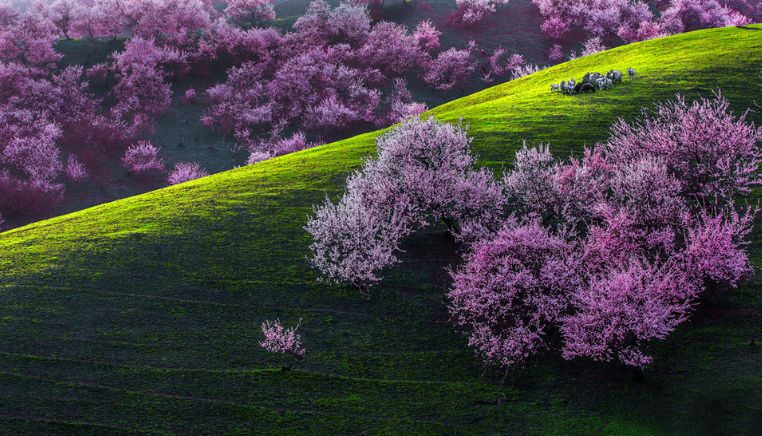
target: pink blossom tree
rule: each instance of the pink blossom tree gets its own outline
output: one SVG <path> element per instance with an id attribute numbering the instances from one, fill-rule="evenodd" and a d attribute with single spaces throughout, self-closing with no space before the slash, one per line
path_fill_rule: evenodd
<path id="1" fill-rule="evenodd" d="M 331 10 L 322 22 L 322 26 L 323 36 L 329 38 L 337 38 L 355 46 L 365 40 L 367 34 L 372 28 L 371 18 L 366 7 L 360 4 L 345 3 L 341 3 L 335 8 Z M 318 3 L 323 0 L 317 0 Z"/>
<path id="2" fill-rule="evenodd" d="M 270 141 L 259 145 L 251 150 L 247 161 L 248 165 L 254 163 L 274 157 L 295 152 L 320 145 L 319 143 L 309 142 L 305 134 L 298 130 L 289 137 L 282 137 L 274 138 Z"/>
<path id="3" fill-rule="evenodd" d="M 127 41 L 123 51 L 112 54 L 115 68 L 119 74 L 128 75 L 132 72 L 131 70 L 140 66 L 158 70 L 166 76 L 171 77 L 181 74 L 184 70 L 188 68 L 188 55 L 184 52 L 174 47 L 159 46 L 154 39 L 150 38 L 146 39 L 139 37 L 135 37 Z"/>
<path id="4" fill-rule="evenodd" d="M 525 65 L 520 65 L 512 70 L 513 71 L 512 78 L 515 79 L 521 78 L 540 71 L 547 67 L 534 64 L 523 64 Z"/>
<path id="5" fill-rule="evenodd" d="M 546 338 L 567 306 L 569 296 L 581 280 L 571 244 L 549 234 L 547 230 L 535 223 L 521 226 L 509 221 L 494 239 L 477 242 L 467 256 L 464 265 L 452 273 L 453 285 L 449 294 L 451 315 L 456 325 L 466 330 L 469 344 L 488 361 L 496 363 L 501 366 L 524 365 L 530 357 L 547 347 Z"/>
<path id="6" fill-rule="evenodd" d="M 485 235 L 466 256 L 466 264 L 454 273 L 451 311 L 468 335 L 470 344 L 488 361 L 503 366 L 519 364 L 547 343 L 539 332 L 560 329 L 560 346 L 565 359 L 584 357 L 599 361 L 617 361 L 638 369 L 652 362 L 646 348 L 655 340 L 663 339 L 686 320 L 702 295 L 719 286 L 736 286 L 752 272 L 745 248 L 757 208 L 740 215 L 733 202 L 759 184 L 760 132 L 742 116 L 735 117 L 722 97 L 687 104 L 682 98 L 656 106 L 657 110 L 630 124 L 621 121 L 613 126 L 609 142 L 584 151 L 582 158 L 563 162 L 555 160 L 547 146 L 519 149 L 512 169 L 504 174 L 503 183 L 508 205 L 516 214 L 498 235 Z M 531 242 L 554 240 L 566 248 L 552 247 L 551 254 L 572 264 L 567 275 L 560 268 L 546 276 L 537 273 L 537 259 L 526 252 L 503 259 L 507 249 L 516 245 L 514 236 L 528 231 L 526 225 L 533 225 Z M 554 317 L 540 318 L 537 306 L 520 305 L 526 299 L 549 295 L 546 287 L 514 290 L 515 284 L 542 284 L 541 277 L 554 277 L 566 304 Z M 529 317 L 535 324 L 504 321 L 494 313 Z M 511 296 L 503 300 L 494 294 Z"/>
<path id="7" fill-rule="evenodd" d="M 197 97 L 196 89 L 192 88 L 188 88 L 183 94 L 182 101 L 185 103 L 191 103 L 195 101 Z"/>
<path id="8" fill-rule="evenodd" d="M 239 148 L 247 148 L 252 152 L 278 154 L 268 147 L 278 141 L 284 131 L 301 131 L 309 138 L 319 137 L 319 133 L 327 129 L 338 130 L 355 125 L 380 124 L 421 111 L 423 106 L 412 101 L 395 84 L 417 67 L 427 64 L 430 52 L 438 46 L 439 32 L 428 22 L 421 24 L 413 35 L 400 25 L 387 22 L 372 24 L 366 8 L 357 5 L 343 4 L 333 9 L 320 0 L 311 3 L 306 14 L 294 24 L 294 32 L 281 35 L 256 29 L 241 31 L 218 26 L 213 34 L 214 51 L 221 53 L 241 52 L 243 44 L 252 47 L 242 55 L 253 60 L 230 69 L 227 82 L 207 90 L 211 105 L 201 121 L 233 135 Z"/>
<path id="9" fill-rule="evenodd" d="M 492 176 L 485 170 L 475 170 L 470 150 L 470 141 L 461 127 L 434 121 L 410 118 L 377 139 L 377 159 L 368 161 L 362 170 L 354 173 L 348 178 L 346 192 L 337 204 L 329 200 L 315 209 L 314 216 L 309 219 L 306 228 L 313 238 L 311 249 L 313 253 L 312 264 L 328 279 L 352 284 L 363 290 L 381 280 L 379 272 L 398 261 L 399 245 L 404 238 L 427 225 L 432 220 L 444 220 L 458 239 L 474 240 L 494 231 L 500 223 L 502 195 Z"/>
<path id="10" fill-rule="evenodd" d="M 94 36 L 99 36 L 116 38 L 129 32 L 135 26 L 135 20 L 132 15 L 132 6 L 130 0 L 95 0 L 92 10 L 92 25 Z"/>
<path id="11" fill-rule="evenodd" d="M 60 136 L 60 128 L 48 119 L 28 110 L 0 111 L 0 210 L 5 216 L 9 216 L 40 212 L 60 200 L 64 186 L 56 181 L 63 168 L 56 142 Z"/>
<path id="12" fill-rule="evenodd" d="M 578 26 L 583 28 L 589 35 L 602 37 L 615 34 L 623 27 L 630 29 L 635 28 L 641 23 L 653 20 L 653 15 L 645 2 L 624 0 L 582 0 L 575 2 L 565 2 L 561 0 L 531 0 L 538 7 L 544 19 L 541 29 L 547 35 L 555 39 L 559 39 L 570 31 L 571 26 Z"/>
<path id="13" fill-rule="evenodd" d="M 249 155 L 246 163 L 249 165 L 264 161 L 269 159 L 273 157 L 272 153 L 260 151 L 252 151 Z"/>
<path id="14" fill-rule="evenodd" d="M 110 115 L 102 99 L 92 93 L 81 65 L 49 70 L 45 64 L 26 65 L 15 62 L 0 64 L 0 168 L 2 175 L 2 198 L 0 209 L 6 217 L 33 214 L 45 211 L 63 197 L 64 189 L 60 176 L 64 175 L 71 181 L 81 180 L 88 174 L 79 158 L 84 157 L 89 166 L 102 164 L 106 158 L 122 151 L 130 139 L 126 126 Z M 64 166 L 60 155 L 69 155 L 69 160 Z"/>
<path id="15" fill-rule="evenodd" d="M 271 353 L 283 354 L 287 354 L 293 357 L 294 361 L 288 365 L 283 367 L 284 371 L 291 369 L 306 356 L 306 349 L 302 343 L 301 336 L 296 332 L 301 325 L 301 318 L 296 327 L 290 328 L 283 327 L 279 319 L 272 321 L 267 319 L 262 323 L 261 327 L 264 338 L 259 344 L 261 348 Z"/>
<path id="16" fill-rule="evenodd" d="M 673 0 L 669 7 L 663 12 L 660 18 L 660 26 L 664 33 L 672 34 L 704 28 L 734 26 L 747 24 L 751 21 L 741 13 L 722 4 L 716 0 Z"/>
<path id="17" fill-rule="evenodd" d="M 426 104 L 413 101 L 413 98 L 407 86 L 407 82 L 402 78 L 397 78 L 394 82 L 394 86 L 390 98 L 390 108 L 388 114 L 387 123 L 392 124 L 414 116 L 419 115 L 427 110 Z"/>
<path id="18" fill-rule="evenodd" d="M 387 77 L 393 77 L 403 74 L 419 63 L 422 55 L 422 50 L 415 36 L 408 33 L 404 27 L 391 22 L 380 22 L 373 26 L 372 30 L 367 34 L 367 40 L 357 53 L 358 58 L 365 64 L 380 71 Z"/>
<path id="19" fill-rule="evenodd" d="M 210 29 L 213 17 L 216 13 L 210 0 L 164 0 L 160 1 L 144 0 L 132 0 L 127 3 L 128 27 L 133 35 L 146 39 L 153 39 L 161 45 L 169 45 L 180 48 L 189 48 L 196 44 L 200 37 Z"/>
<path id="20" fill-rule="evenodd" d="M 462 93 L 462 86 L 464 81 L 472 74 L 476 67 L 474 60 L 472 58 L 472 52 L 470 48 L 460 50 L 453 48 L 442 52 L 426 66 L 423 78 L 426 83 L 440 90 L 449 90 L 453 88 L 460 88 Z"/>
<path id="21" fill-rule="evenodd" d="M 583 48 L 580 56 L 586 56 L 603 51 L 607 49 L 603 44 L 601 38 L 597 36 L 590 38 L 583 43 Z"/>
<path id="22" fill-rule="evenodd" d="M 753 272 L 746 250 L 748 246 L 746 239 L 750 233 L 758 210 L 752 209 L 742 216 L 732 210 L 716 216 L 704 215 L 696 226 L 688 229 L 686 247 L 679 255 L 682 267 L 704 286 L 722 285 L 735 287 Z"/>
<path id="23" fill-rule="evenodd" d="M 131 174 L 143 174 L 152 172 L 163 171 L 164 167 L 162 159 L 158 155 L 160 149 L 147 141 L 142 141 L 129 147 L 126 151 L 122 160 L 124 167 L 128 169 Z"/>
<path id="24" fill-rule="evenodd" d="M 283 64 L 270 71 L 264 69 L 262 64 L 249 62 L 230 70 L 227 82 L 208 89 L 210 106 L 203 121 L 233 134 L 239 147 L 252 150 L 281 136 L 281 131 L 291 128 L 299 130 L 320 131 L 327 128 L 342 129 L 354 123 L 374 123 L 377 118 L 376 112 L 381 101 L 381 91 L 370 84 L 375 79 L 368 74 L 374 72 L 345 64 L 343 52 L 332 47 L 315 47 L 285 60 Z"/>
<path id="25" fill-rule="evenodd" d="M 165 80 L 166 76 L 174 72 L 182 71 L 186 64 L 185 56 L 175 49 L 157 47 L 154 41 L 140 38 L 133 38 L 126 45 L 124 51 L 114 55 L 117 82 L 111 91 L 116 102 L 111 111 L 112 115 L 121 120 L 127 125 L 134 136 L 153 130 L 157 118 L 167 111 L 171 102 L 171 87 Z"/>
<path id="26" fill-rule="evenodd" d="M 601 361 L 618 360 L 628 366 L 641 367 L 648 365 L 653 359 L 643 352 L 643 347 L 648 341 L 663 339 L 681 323 L 686 320 L 698 290 L 684 273 L 668 264 L 657 267 L 636 259 L 621 269 L 615 268 L 602 275 L 593 277 L 588 284 L 580 287 L 573 294 L 574 313 L 563 318 L 561 322 L 564 339 L 563 356 L 568 359 L 582 356 Z"/>
<path id="27" fill-rule="evenodd" d="M 75 35 L 85 38 L 93 39 L 107 36 L 103 26 L 102 19 L 100 15 L 100 11 L 96 8 L 95 4 L 84 6 L 80 3 L 80 7 L 76 10 L 76 14 L 68 27 L 74 35 Z"/>
<path id="28" fill-rule="evenodd" d="M 530 148 L 525 145 L 516 152 L 512 169 L 504 173 L 502 181 L 507 198 L 511 207 L 522 215 L 536 220 L 550 217 L 558 212 L 558 194 L 553 184 L 552 176 L 557 164 L 548 144 Z"/>
<path id="29" fill-rule="evenodd" d="M 78 29 L 80 25 L 78 21 L 83 14 L 83 6 L 76 0 L 56 0 L 50 4 L 48 9 L 42 12 L 52 23 L 60 34 L 67 39 L 71 39 L 70 35 L 72 31 Z"/>
<path id="30" fill-rule="evenodd" d="M 99 117 L 97 100 L 87 93 L 85 84 L 80 81 L 82 69 L 78 67 L 68 67 L 55 74 L 41 70 L 39 66 L 25 66 L 14 63 L 0 63 L 0 176 L 0 212 L 7 217 L 44 211 L 62 198 L 64 188 L 59 179 L 64 167 L 60 157 L 62 146 L 75 144 L 89 146 L 90 135 L 81 134 L 80 131 L 90 131 L 90 127 L 96 124 Z"/>
<path id="31" fill-rule="evenodd" d="M 61 55 L 55 52 L 53 44 L 56 39 L 54 32 L 54 27 L 43 15 L 38 13 L 32 8 L 22 13 L 16 11 L 7 6 L 0 6 L 4 11 L 5 19 L 0 21 L 0 61 L 15 62 L 30 66 L 47 67 L 51 66 L 60 59 Z"/>
<path id="32" fill-rule="evenodd" d="M 385 192 L 394 188 L 384 185 L 378 185 L 362 173 L 355 173 L 347 179 L 347 191 L 336 204 L 327 198 L 323 205 L 316 207 L 305 228 L 312 237 L 313 241 L 310 247 L 313 254 L 311 264 L 320 271 L 325 278 L 331 281 L 349 283 L 364 292 L 369 287 L 381 281 L 380 271 L 398 262 L 396 255 L 399 251 L 399 242 L 412 231 L 412 217 L 416 211 L 406 198 L 401 198 L 396 201 Z"/>
<path id="33" fill-rule="evenodd" d="M 80 162 L 75 155 L 72 154 L 68 157 L 65 172 L 68 179 L 73 182 L 80 182 L 86 179 L 88 176 L 87 170 L 83 163 Z"/>
<path id="34" fill-rule="evenodd" d="M 483 21 L 485 17 L 495 13 L 499 4 L 506 4 L 510 0 L 456 0 L 456 4 L 457 8 L 450 18 L 451 22 L 461 25 L 468 26 L 474 25 Z"/>
<path id="35" fill-rule="evenodd" d="M 541 31 L 548 36 L 554 39 L 559 39 L 568 33 L 570 27 L 569 23 L 558 16 L 552 15 L 544 20 L 541 26 Z"/>
<path id="36" fill-rule="evenodd" d="M 482 68 L 482 81 L 489 82 L 504 76 L 510 72 L 516 72 L 527 64 L 522 55 L 516 53 L 509 56 L 504 48 L 498 46 L 487 59 L 487 65 Z"/>
<path id="37" fill-rule="evenodd" d="M 205 169 L 201 167 L 198 163 L 192 162 L 181 162 L 176 164 L 170 173 L 167 180 L 168 184 L 172 185 L 188 181 L 207 176 L 208 174 Z"/>
<path id="38" fill-rule="evenodd" d="M 295 22 L 291 32 L 254 28 L 245 30 L 219 21 L 211 27 L 209 36 L 200 43 L 199 56 L 215 62 L 231 63 L 227 81 L 208 89 L 209 108 L 202 118 L 203 124 L 219 129 L 235 138 L 236 147 L 253 153 L 278 154 L 270 147 L 287 132 L 302 132 L 311 144 L 321 139 L 325 130 L 336 131 L 373 124 L 385 125 L 424 110 L 424 105 L 415 102 L 399 87 L 400 80 L 419 74 L 431 86 L 444 90 L 460 87 L 474 71 L 475 63 L 472 58 L 473 45 L 466 50 L 450 50 L 437 54 L 440 32 L 428 21 L 421 22 L 412 33 L 402 25 L 384 21 L 373 22 L 366 7 L 361 4 L 342 3 L 333 9 L 324 0 L 312 0 L 304 15 Z"/>
<path id="39" fill-rule="evenodd" d="M 414 32 L 413 37 L 420 49 L 426 52 L 430 52 L 439 48 L 440 44 L 440 37 L 441 33 L 429 20 L 425 20 L 418 23 Z"/>
<path id="40" fill-rule="evenodd" d="M 171 97 L 170 85 L 163 81 L 163 76 L 158 70 L 142 65 L 137 65 L 129 74 L 121 76 L 118 83 L 113 89 L 113 93 L 117 100 L 112 110 L 113 116 L 123 120 L 130 130 L 136 135 L 142 132 L 152 132 L 155 126 L 155 120 L 169 108 Z"/>
<path id="41" fill-rule="evenodd" d="M 270 0 L 232 0 L 227 2 L 227 6 L 225 10 L 225 15 L 231 20 L 249 27 L 253 27 L 259 23 L 275 19 L 276 14 L 273 5 L 274 1 Z"/>
<path id="42" fill-rule="evenodd" d="M 559 61 L 563 59 L 563 53 L 560 45 L 558 44 L 553 44 L 553 45 L 549 50 L 547 53 L 547 57 L 549 61 L 555 62 Z"/>
<path id="43" fill-rule="evenodd" d="M 200 41 L 197 54 L 200 59 L 208 58 L 217 62 L 224 66 L 234 62 L 242 64 L 252 60 L 271 68 L 284 44 L 283 35 L 273 28 L 253 28 L 245 30 L 230 24 L 223 20 L 217 20 L 214 24 L 205 38 Z"/>
<path id="44" fill-rule="evenodd" d="M 746 121 L 746 115 L 736 116 L 729 110 L 729 102 L 719 94 L 716 99 L 700 99 L 689 104 L 680 96 L 673 102 L 659 104 L 653 112 L 645 112 L 641 118 L 633 123 L 627 123 L 621 120 L 613 126 L 611 138 L 606 146 L 609 154 L 621 162 L 639 159 L 643 155 L 655 156 L 663 160 L 669 170 L 681 184 L 681 193 L 692 205 L 697 206 L 707 203 L 721 205 L 731 202 L 735 196 L 748 194 L 753 187 L 759 186 L 762 180 L 758 170 L 762 157 L 759 146 L 762 136 L 762 131 Z"/>
<path id="45" fill-rule="evenodd" d="M 582 0 L 574 2 L 559 0 L 531 0 L 537 5 L 544 20 L 541 26 L 542 32 L 554 39 L 559 39 L 568 33 L 572 26 L 580 27 L 587 33 L 587 37 L 608 37 L 617 35 L 626 42 L 638 41 L 664 35 L 705 28 L 748 24 L 759 13 L 743 0 L 720 2 L 713 0 L 672 0 L 655 2 L 656 16 L 649 5 L 653 3 L 645 0 Z"/>

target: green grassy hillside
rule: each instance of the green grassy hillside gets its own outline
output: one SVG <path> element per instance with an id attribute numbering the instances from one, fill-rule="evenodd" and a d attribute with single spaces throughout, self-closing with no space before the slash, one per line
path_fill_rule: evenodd
<path id="1" fill-rule="evenodd" d="M 449 282 L 443 268 L 457 260 L 442 228 L 435 228 L 408 241 L 402 266 L 394 269 L 369 301 L 347 288 L 318 283 L 306 260 L 309 238 L 302 228 L 312 207 L 326 195 L 340 194 L 346 174 L 372 151 L 376 132 L 26 226 L 0 235 L 0 428 L 28 432 L 273 432 L 516 433 L 751 434 L 762 428 L 762 345 L 751 346 L 750 339 L 762 344 L 760 278 L 705 308 L 667 340 L 655 345 L 655 364 L 639 384 L 619 367 L 542 357 L 523 370 L 512 373 L 502 389 L 493 370 L 481 377 L 482 367 L 448 323 L 445 294 Z M 630 119 L 644 106 L 681 92 L 692 98 L 720 88 L 739 111 L 762 101 L 762 26 L 702 31 L 630 45 L 564 64 L 441 106 L 432 112 L 441 119 L 468 121 L 482 162 L 499 170 L 523 141 L 553 143 L 556 152 L 567 153 L 606 137 L 609 124 L 620 116 Z M 290 324 L 303 317 L 302 333 L 310 355 L 297 371 L 279 372 L 277 359 L 258 349 L 260 321 L 277 317 Z M 549 84 L 590 71 L 633 66 L 642 76 L 606 92 L 572 97 L 549 93 Z M 752 248 L 757 267 L 762 266 L 760 231 Z M 757 111 L 750 116 L 759 123 L 762 118 Z"/>

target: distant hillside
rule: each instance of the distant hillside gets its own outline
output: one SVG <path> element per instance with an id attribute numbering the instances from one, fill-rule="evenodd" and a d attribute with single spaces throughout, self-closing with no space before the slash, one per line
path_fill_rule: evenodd
<path id="1" fill-rule="evenodd" d="M 638 384 L 621 368 L 582 362 L 564 362 L 549 356 L 511 374 L 502 389 L 494 372 L 486 371 L 449 324 L 444 295 L 449 282 L 444 267 L 456 260 L 450 240 L 436 227 L 408 241 L 402 265 L 392 271 L 370 301 L 346 288 L 318 283 L 306 260 L 308 237 L 303 227 L 314 203 L 341 192 L 346 175 L 374 150 L 374 132 L 0 233 L 0 285 L 3 307 L 0 328 L 0 428 L 21 432 L 203 432 L 330 433 L 729 434 L 755 434 L 762 425 L 762 302 L 760 277 L 705 309 L 655 349 L 655 365 Z M 606 138 L 608 126 L 619 116 L 630 120 L 644 107 L 683 92 L 689 99 L 721 89 L 738 113 L 762 101 L 762 25 L 701 31 L 629 45 L 563 64 L 437 107 L 431 113 L 443 120 L 468 122 L 481 163 L 499 171 L 522 143 L 550 142 L 558 153 L 579 152 L 583 146 Z M 310 355 L 296 371 L 279 372 L 277 360 L 257 348 L 260 321 L 277 317 L 289 324 L 303 318 L 301 331 Z M 569 96 L 549 92 L 549 84 L 595 71 L 636 67 L 640 78 L 592 95 Z M 762 267 L 762 232 L 758 223 L 752 253 L 755 266 Z M 760 112 L 751 112 L 750 118 L 762 123 Z"/>
<path id="2" fill-rule="evenodd" d="M 513 0 L 510 4 L 501 6 L 498 13 L 487 18 L 482 24 L 468 28 L 453 27 L 448 24 L 448 17 L 456 7 L 454 0 L 438 0 L 405 3 L 401 0 L 386 1 L 376 18 L 402 23 L 412 30 L 420 21 L 430 20 L 442 31 L 441 42 L 443 47 L 465 47 L 469 40 L 475 40 L 481 49 L 490 52 L 499 46 L 507 49 L 509 53 L 522 53 L 530 63 L 547 65 L 546 52 L 553 43 L 539 31 L 540 18 L 536 7 L 528 0 Z M 234 140 L 202 125 L 199 121 L 207 106 L 201 99 L 191 103 L 183 103 L 181 97 L 187 88 L 194 88 L 200 93 L 217 83 L 225 80 L 225 71 L 213 71 L 210 77 L 190 77 L 173 84 L 173 96 L 171 109 L 160 118 L 156 132 L 150 139 L 155 144 L 161 147 L 161 156 L 170 170 L 175 163 L 189 161 L 198 162 L 212 174 L 245 164 L 247 152 L 232 152 Z M 137 180 L 128 176 L 127 171 L 117 168 L 112 174 L 87 183 L 69 183 L 63 202 L 54 208 L 50 216 L 71 212 L 116 199 L 138 194 L 163 186 L 166 181 L 161 177 L 149 180 Z M 60 40 L 55 48 L 64 55 L 62 63 L 88 65 L 105 61 L 111 52 L 123 49 L 124 40 L 102 41 L 94 46 L 91 41 L 75 40 Z M 454 90 L 446 92 L 432 89 L 414 77 L 410 77 L 411 90 L 416 101 L 423 101 L 432 107 L 460 97 L 459 92 Z M 277 19 L 272 25 L 284 30 L 290 30 L 292 25 L 306 10 L 308 0 L 287 0 L 276 2 Z M 465 86 L 466 94 L 482 89 L 490 85 L 481 81 L 478 73 Z M 363 131 L 334 132 L 334 139 L 352 136 Z M 40 217 L 25 217 L 22 225 Z M 563 44 L 567 52 L 576 47 L 571 44 Z M 330 1 L 333 6 L 340 1 Z M 8 222 L 15 226 L 19 222 Z"/>

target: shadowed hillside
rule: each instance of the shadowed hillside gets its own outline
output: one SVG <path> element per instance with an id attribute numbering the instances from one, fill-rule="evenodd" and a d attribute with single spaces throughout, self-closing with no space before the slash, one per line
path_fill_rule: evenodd
<path id="1" fill-rule="evenodd" d="M 710 433 L 753 434 L 762 424 L 762 351 L 750 341 L 762 342 L 762 301 L 759 278 L 704 308 L 666 340 L 655 345 L 654 362 L 643 382 L 634 382 L 626 370 L 613 366 L 543 357 L 511 374 L 502 389 L 496 372 L 485 371 L 448 322 L 445 293 L 449 283 L 445 267 L 456 260 L 455 249 L 439 226 L 408 240 L 402 265 L 390 271 L 369 301 L 347 288 L 319 283 L 307 264 L 309 238 L 303 227 L 313 204 L 341 192 L 346 175 L 373 151 L 375 132 L 0 233 L 0 297 L 3 303 L 0 331 L 0 427 L 23 432 L 62 431 L 99 432 L 310 432 L 483 433 Z M 522 143 L 550 142 L 559 156 L 606 138 L 608 126 L 618 117 L 632 119 L 641 108 L 683 92 L 690 100 L 720 88 L 738 112 L 762 102 L 762 26 L 701 31 L 629 45 L 557 66 L 438 107 L 431 112 L 442 120 L 467 122 L 482 163 L 499 171 Z M 258 348 L 260 321 L 277 317 L 289 324 L 304 318 L 301 330 L 309 355 L 296 371 L 280 372 L 279 361 Z M 636 67 L 640 78 L 591 95 L 567 96 L 549 92 L 549 84 L 595 71 Z M 751 252 L 756 268 L 762 266 L 762 234 L 757 230 Z M 759 124 L 762 116 L 754 111 L 749 117 Z"/>

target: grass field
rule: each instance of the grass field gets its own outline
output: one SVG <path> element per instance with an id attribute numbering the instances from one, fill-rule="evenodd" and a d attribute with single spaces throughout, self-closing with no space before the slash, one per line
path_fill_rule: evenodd
<path id="1" fill-rule="evenodd" d="M 752 338 L 762 344 L 762 301 L 759 278 L 696 312 L 693 320 L 663 342 L 654 345 L 655 363 L 640 383 L 620 367 L 541 356 L 526 369 L 512 372 L 501 389 L 497 370 L 485 371 L 448 323 L 445 295 L 448 283 L 445 267 L 456 260 L 455 250 L 439 226 L 408 240 L 402 265 L 389 272 L 382 286 L 367 301 L 350 289 L 318 283 L 306 260 L 308 237 L 302 228 L 313 204 L 341 192 L 345 176 L 373 151 L 376 132 L 0 233 L 0 429 L 27 432 L 325 433 L 754 434 L 762 427 L 762 347 L 750 345 Z M 438 107 L 432 112 L 442 120 L 469 122 L 481 163 L 500 171 L 523 141 L 552 143 L 556 152 L 567 155 L 606 137 L 608 125 L 618 117 L 633 118 L 641 107 L 681 92 L 692 98 L 720 88 L 739 112 L 762 100 L 762 26 L 701 31 L 630 45 L 560 65 Z M 257 348 L 260 321 L 277 317 L 290 324 L 303 317 L 302 333 L 310 355 L 296 371 L 279 372 L 280 361 Z M 605 92 L 572 97 L 549 93 L 549 84 L 594 70 L 631 67 L 642 76 Z M 756 267 L 762 266 L 762 232 L 756 231 L 752 251 Z M 762 123 L 759 111 L 749 116 Z"/>

